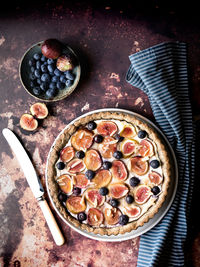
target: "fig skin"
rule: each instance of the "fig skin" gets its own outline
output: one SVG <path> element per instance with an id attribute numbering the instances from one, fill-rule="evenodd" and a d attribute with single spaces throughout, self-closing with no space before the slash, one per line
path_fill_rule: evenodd
<path id="1" fill-rule="evenodd" d="M 46 57 L 48 58 L 55 59 L 59 57 L 62 52 L 62 44 L 56 39 L 48 39 L 44 41 L 41 47 L 42 54 Z"/>
<path id="2" fill-rule="evenodd" d="M 56 66 L 60 71 L 64 72 L 70 70 L 72 70 L 74 66 L 73 65 L 71 57 L 70 57 L 66 55 L 61 55 L 57 60 Z"/>
<path id="3" fill-rule="evenodd" d="M 27 131 L 32 131 L 36 130 L 38 126 L 38 121 L 30 114 L 26 114 L 26 113 L 22 115 L 20 119 L 20 124 L 21 128 Z"/>
<path id="4" fill-rule="evenodd" d="M 33 104 L 30 108 L 30 111 L 33 116 L 38 119 L 43 119 L 47 117 L 48 115 L 48 111 L 47 106 L 43 103 L 37 103 Z"/>

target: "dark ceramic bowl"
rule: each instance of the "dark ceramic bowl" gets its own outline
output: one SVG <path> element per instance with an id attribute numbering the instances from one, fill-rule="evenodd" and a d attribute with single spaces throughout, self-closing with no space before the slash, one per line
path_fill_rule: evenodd
<path id="1" fill-rule="evenodd" d="M 66 54 L 70 56 L 73 59 L 74 65 L 72 72 L 75 76 L 75 79 L 72 85 L 69 87 L 66 86 L 63 90 L 59 90 L 59 93 L 54 97 L 50 99 L 46 97 L 45 93 L 39 96 L 34 95 L 33 91 L 30 85 L 31 80 L 30 79 L 30 73 L 31 73 L 29 64 L 28 63 L 35 53 L 41 53 L 41 46 L 43 42 L 43 41 L 40 42 L 34 45 L 26 51 L 21 60 L 19 68 L 19 74 L 21 82 L 26 91 L 32 96 L 37 99 L 43 101 L 49 102 L 61 100 L 65 98 L 71 94 L 74 91 L 78 84 L 80 79 L 81 69 L 79 61 L 76 55 L 72 49 L 68 46 L 67 45 L 63 45 L 63 49 L 62 54 Z"/>

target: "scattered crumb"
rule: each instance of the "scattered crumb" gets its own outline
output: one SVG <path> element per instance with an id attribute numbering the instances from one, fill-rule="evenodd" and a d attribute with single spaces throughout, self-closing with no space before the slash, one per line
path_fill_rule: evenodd
<path id="1" fill-rule="evenodd" d="M 110 78 L 113 79 L 114 79 L 118 82 L 120 82 L 119 74 L 117 74 L 113 72 L 112 74 L 111 72 Z"/>
<path id="2" fill-rule="evenodd" d="M 90 106 L 88 102 L 86 102 L 86 104 L 81 108 L 81 112 L 82 112 L 89 109 Z"/>
<path id="3" fill-rule="evenodd" d="M 136 105 L 140 105 L 142 107 L 144 104 L 143 99 L 140 97 L 136 99 L 134 104 Z"/>

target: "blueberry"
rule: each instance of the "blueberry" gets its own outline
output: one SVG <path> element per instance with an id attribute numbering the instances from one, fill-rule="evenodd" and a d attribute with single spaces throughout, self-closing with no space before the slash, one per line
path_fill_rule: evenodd
<path id="1" fill-rule="evenodd" d="M 69 80 L 67 80 L 65 84 L 66 84 L 67 87 L 70 87 L 73 83 L 73 81 Z"/>
<path id="2" fill-rule="evenodd" d="M 56 83 L 57 88 L 60 90 L 66 89 L 65 88 L 65 84 L 59 81 Z"/>
<path id="3" fill-rule="evenodd" d="M 33 74 L 35 70 L 35 67 L 33 65 L 30 69 L 30 70 Z"/>
<path id="4" fill-rule="evenodd" d="M 99 190 L 100 195 L 105 196 L 107 195 L 109 191 L 107 190 L 109 189 L 105 187 L 101 187 Z"/>
<path id="5" fill-rule="evenodd" d="M 132 195 L 128 195 L 127 197 L 126 195 L 126 202 L 129 204 L 133 203 L 134 199 Z"/>
<path id="6" fill-rule="evenodd" d="M 56 83 L 55 82 L 51 82 L 49 85 L 49 88 L 54 89 L 56 89 Z"/>
<path id="7" fill-rule="evenodd" d="M 63 74 L 61 74 L 59 79 L 62 83 L 63 79 L 66 81 L 65 75 Z"/>
<path id="8" fill-rule="evenodd" d="M 34 95 L 38 96 L 42 94 L 42 89 L 41 91 L 40 87 L 34 87 L 33 90 Z"/>
<path id="9" fill-rule="evenodd" d="M 147 132 L 143 130 L 140 130 L 138 133 L 138 137 L 141 139 L 145 138 L 147 134 Z"/>
<path id="10" fill-rule="evenodd" d="M 41 61 L 37 60 L 39 61 L 36 61 L 36 67 L 39 71 L 41 69 L 41 65 L 42 65 Z"/>
<path id="11" fill-rule="evenodd" d="M 113 154 L 113 156 L 117 159 L 121 159 L 123 156 L 122 152 L 118 151 L 115 151 Z"/>
<path id="12" fill-rule="evenodd" d="M 102 135 L 97 135 L 94 137 L 94 141 L 97 143 L 102 143 L 104 138 L 103 137 Z"/>
<path id="13" fill-rule="evenodd" d="M 44 74 L 45 73 L 49 70 L 47 70 L 47 66 L 44 64 L 42 64 L 41 66 L 41 70 Z"/>
<path id="14" fill-rule="evenodd" d="M 64 204 L 63 202 L 66 202 L 67 198 L 67 195 L 62 192 L 61 191 L 58 195 L 58 198 L 60 202 Z"/>
<path id="15" fill-rule="evenodd" d="M 64 162 L 61 162 L 61 161 L 57 163 L 56 166 L 59 170 L 63 170 L 65 167 L 65 166 Z"/>
<path id="16" fill-rule="evenodd" d="M 57 76 L 59 76 L 63 73 L 61 71 L 56 68 L 54 71 L 54 74 Z"/>
<path id="17" fill-rule="evenodd" d="M 40 78 L 41 76 L 41 71 L 38 69 L 37 68 L 34 72 L 34 74 L 36 78 Z"/>
<path id="18" fill-rule="evenodd" d="M 151 190 L 151 191 L 154 195 L 158 195 L 160 192 L 160 188 L 158 186 L 154 186 Z"/>
<path id="19" fill-rule="evenodd" d="M 49 74 L 51 77 L 54 76 L 54 72 L 49 72 Z"/>
<path id="20" fill-rule="evenodd" d="M 126 225 L 128 223 L 129 219 L 130 218 L 126 215 L 121 215 L 119 218 L 119 224 L 122 225 Z"/>
<path id="21" fill-rule="evenodd" d="M 47 98 L 52 98 L 56 96 L 58 92 L 57 93 L 57 89 L 51 89 L 51 88 L 47 90 L 46 93 Z"/>
<path id="22" fill-rule="evenodd" d="M 55 83 L 59 81 L 59 76 L 54 75 L 51 80 L 52 82 L 56 82 Z"/>
<path id="23" fill-rule="evenodd" d="M 63 73 L 65 74 L 65 75 L 68 80 L 72 80 L 72 82 L 75 78 L 74 74 L 70 71 L 67 71 Z"/>
<path id="24" fill-rule="evenodd" d="M 44 62 L 48 59 L 43 55 L 42 55 L 40 60 L 43 62 Z"/>
<path id="25" fill-rule="evenodd" d="M 33 57 L 35 60 L 39 60 L 41 57 L 42 56 L 38 53 L 35 53 L 33 56 Z"/>
<path id="26" fill-rule="evenodd" d="M 55 66 L 52 64 L 48 65 L 47 64 L 47 68 L 49 72 L 53 73 L 55 70 Z"/>
<path id="27" fill-rule="evenodd" d="M 29 76 L 30 80 L 35 80 L 36 78 L 35 74 L 34 73 L 30 73 Z"/>
<path id="28" fill-rule="evenodd" d="M 120 134 L 117 134 L 114 136 L 115 138 L 118 142 L 122 142 L 124 139 L 124 137 L 119 135 Z"/>
<path id="29" fill-rule="evenodd" d="M 150 162 L 150 166 L 155 169 L 159 167 L 160 166 L 160 162 L 157 160 L 153 160 Z"/>
<path id="30" fill-rule="evenodd" d="M 32 80 L 34 81 L 30 81 L 30 87 L 32 88 L 36 86 L 37 85 L 36 80 Z"/>
<path id="31" fill-rule="evenodd" d="M 73 192 L 74 195 L 77 196 L 81 194 L 81 188 L 77 187 L 74 187 Z"/>
<path id="32" fill-rule="evenodd" d="M 87 219 L 87 215 L 83 212 L 79 212 L 81 213 L 78 213 L 77 217 L 80 222 L 81 222 Z"/>
<path id="33" fill-rule="evenodd" d="M 42 83 L 41 78 L 38 78 L 37 80 L 37 84 L 41 85 L 40 84 Z"/>
<path id="34" fill-rule="evenodd" d="M 30 58 L 28 62 L 29 66 L 35 66 L 35 60 L 36 59 L 32 58 L 31 59 Z"/>
<path id="35" fill-rule="evenodd" d="M 42 82 L 40 85 L 40 87 L 42 91 L 46 91 L 49 87 L 49 84 L 46 82 Z"/>
<path id="36" fill-rule="evenodd" d="M 133 187 L 134 187 L 138 185 L 140 183 L 140 179 L 136 177 L 132 177 L 131 179 L 130 177 L 129 184 Z"/>
<path id="37" fill-rule="evenodd" d="M 94 178 L 95 174 L 95 172 L 91 170 L 87 170 L 85 173 L 85 176 L 90 180 Z"/>
<path id="38" fill-rule="evenodd" d="M 49 58 L 48 57 L 47 62 L 49 65 L 54 63 L 55 62 L 54 59 Z"/>
<path id="39" fill-rule="evenodd" d="M 84 158 L 85 157 L 85 153 L 84 152 L 80 150 L 81 151 L 77 151 L 76 153 L 76 157 L 80 159 Z"/>
<path id="40" fill-rule="evenodd" d="M 110 202 L 111 206 L 115 207 L 115 208 L 119 206 L 119 201 L 116 199 L 110 199 Z"/>
<path id="41" fill-rule="evenodd" d="M 96 129 L 97 125 L 94 121 L 90 121 L 87 125 L 88 130 L 92 130 Z"/>
<path id="42" fill-rule="evenodd" d="M 103 169 L 108 170 L 112 167 L 112 163 L 108 161 L 104 161 L 106 162 L 103 162 Z"/>
<path id="43" fill-rule="evenodd" d="M 47 73 L 43 73 L 41 77 L 41 80 L 44 82 L 50 82 L 51 79 L 49 74 Z"/>

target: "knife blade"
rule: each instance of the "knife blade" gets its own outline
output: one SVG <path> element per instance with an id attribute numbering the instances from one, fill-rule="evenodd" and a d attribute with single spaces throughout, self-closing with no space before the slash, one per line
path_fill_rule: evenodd
<path id="1" fill-rule="evenodd" d="M 35 197 L 38 201 L 40 208 L 41 208 L 50 230 L 55 241 L 57 245 L 62 245 L 64 242 L 64 238 L 60 230 L 50 209 L 43 195 L 44 195 L 44 190 L 42 184 L 41 184 L 34 167 L 27 153 L 17 137 L 16 136 L 10 129 L 6 128 L 2 129 L 2 133 L 11 148 L 16 156 L 17 159 L 24 173 L 29 186 Z"/>

